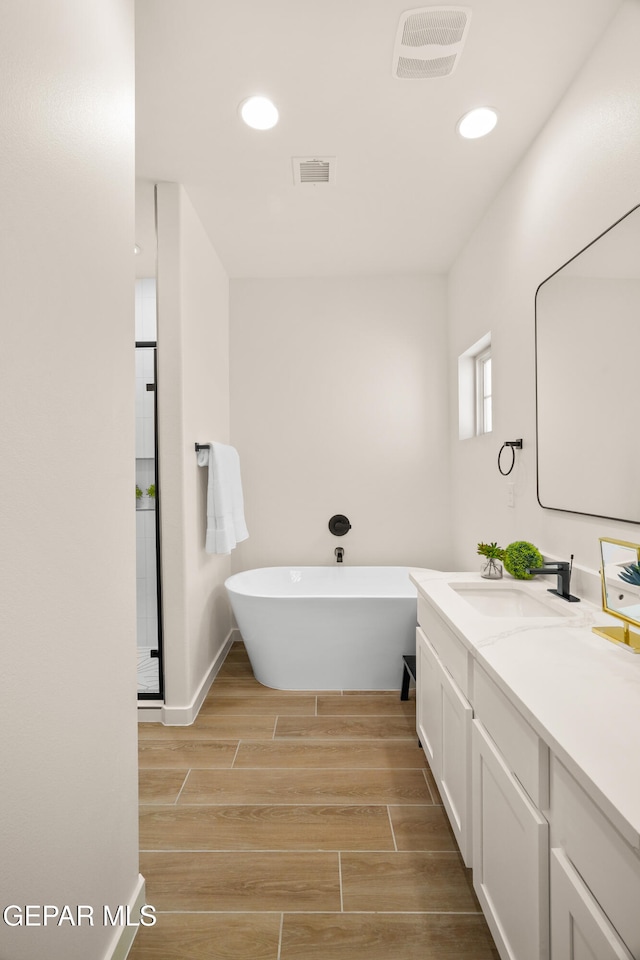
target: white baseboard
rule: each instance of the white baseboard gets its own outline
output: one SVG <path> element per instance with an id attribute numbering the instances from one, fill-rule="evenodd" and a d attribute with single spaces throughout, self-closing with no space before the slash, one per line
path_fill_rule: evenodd
<path id="1" fill-rule="evenodd" d="M 201 706 L 232 645 L 234 631 L 230 630 L 223 645 L 202 681 L 198 690 L 190 704 L 184 706 L 172 707 L 165 704 L 162 708 L 162 722 L 166 725 L 190 725 L 195 721 Z"/>
<path id="2" fill-rule="evenodd" d="M 124 925 L 116 928 L 113 940 L 104 956 L 104 960 L 125 960 L 129 953 L 139 927 Z M 140 915 L 140 909 L 146 904 L 145 893 L 145 881 L 143 876 L 138 874 L 138 879 L 128 906 L 128 916 L 137 921 Z"/>

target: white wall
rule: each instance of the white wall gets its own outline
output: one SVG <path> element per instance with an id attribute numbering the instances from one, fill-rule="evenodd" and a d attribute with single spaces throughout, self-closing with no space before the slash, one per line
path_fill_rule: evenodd
<path id="1" fill-rule="evenodd" d="M 230 571 L 229 556 L 209 556 L 204 549 L 206 522 L 206 470 L 197 466 L 195 442 L 229 442 L 229 301 L 227 276 L 184 189 L 176 183 L 158 184 L 158 376 L 159 500 L 161 523 L 166 722 L 188 722 L 195 717 L 194 706 L 205 691 L 229 634 L 231 623 L 224 582 Z"/>
<path id="2" fill-rule="evenodd" d="M 576 563 L 597 569 L 599 535 L 640 541 L 640 526 L 543 510 L 536 502 L 534 339 L 534 296 L 539 283 L 640 201 L 640 9 L 638 0 L 627 0 L 534 144 L 498 196 L 449 273 L 450 354 L 448 363 L 451 403 L 455 403 L 457 357 L 489 329 L 493 338 L 494 432 L 487 436 L 461 441 L 457 439 L 457 415 L 452 416 L 453 528 L 456 567 L 475 570 L 478 560 L 475 549 L 478 540 L 496 540 L 505 546 L 515 539 L 531 540 L 544 552 L 566 558 L 575 552 Z M 496 457 L 502 441 L 523 437 L 524 445 L 511 478 L 498 475 Z M 515 480 L 515 508 L 507 507 L 507 482 Z M 597 457 L 599 423 L 594 423 L 593 457 Z M 602 330 L 603 349 L 617 349 Z M 570 443 L 572 410 L 566 416 L 567 438 Z"/>
<path id="3" fill-rule="evenodd" d="M 104 0 L 98 5 L 79 0 L 10 0 L 3 5 L 0 39 L 0 87 L 3 105 L 0 156 L 1 262 L 0 439 L 0 634 L 3 654 L 0 675 L 0 764 L 2 780 L 0 808 L 0 904 L 92 905 L 100 918 L 102 905 L 129 903 L 138 882 L 137 817 L 135 585 L 133 283 L 134 81 L 132 0 Z M 98 920 L 94 927 L 10 927 L 0 921 L 0 956 L 12 960 L 103 959 L 115 934 Z"/>
<path id="4" fill-rule="evenodd" d="M 447 434 L 448 415 L 445 351 L 444 278 L 396 277 L 363 277 L 359 278 L 231 280 L 231 437 L 241 456 L 246 519 L 250 535 L 232 554 L 233 570 L 281 564 L 327 564 L 335 562 L 334 548 L 342 545 L 348 564 L 446 566 L 449 556 L 449 480 Z M 336 512 L 348 515 L 353 529 L 338 539 L 328 531 L 328 520 Z"/>

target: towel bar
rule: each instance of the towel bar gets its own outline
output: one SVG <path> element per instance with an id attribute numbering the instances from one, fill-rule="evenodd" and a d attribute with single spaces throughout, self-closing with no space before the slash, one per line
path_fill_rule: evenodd
<path id="1" fill-rule="evenodd" d="M 197 452 L 202 449 L 210 449 L 212 444 L 208 443 L 200 444 L 196 442 L 195 445 L 195 451 Z"/>

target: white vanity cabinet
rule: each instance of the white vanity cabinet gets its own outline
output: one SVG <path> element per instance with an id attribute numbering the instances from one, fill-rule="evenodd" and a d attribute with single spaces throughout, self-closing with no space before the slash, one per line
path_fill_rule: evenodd
<path id="1" fill-rule="evenodd" d="M 588 622 L 562 622 L 520 625 L 503 618 L 476 617 L 442 578 L 428 576 L 418 597 L 417 665 L 417 728 L 466 865 L 472 867 L 474 887 L 502 960 L 640 960 L 640 733 L 634 719 L 640 714 L 640 658 L 621 659 L 629 653 L 595 642 Z"/>
<path id="2" fill-rule="evenodd" d="M 417 632 L 416 654 L 417 658 L 417 728 L 419 737 L 439 790 L 465 864 L 471 866 L 470 798 L 471 723 L 473 715 L 471 705 L 451 674 L 451 667 L 460 676 L 466 676 L 466 652 L 460 641 L 449 632 L 444 623 L 438 624 L 427 614 L 420 619 L 420 607 L 419 603 L 419 622 L 424 622 L 430 635 L 419 625 Z"/>

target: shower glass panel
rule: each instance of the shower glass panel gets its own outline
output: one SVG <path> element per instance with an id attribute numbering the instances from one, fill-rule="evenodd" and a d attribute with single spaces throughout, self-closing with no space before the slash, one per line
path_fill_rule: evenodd
<path id="1" fill-rule="evenodd" d="M 159 508 L 157 466 L 156 372 L 155 309 L 155 278 L 136 280 L 136 556 L 138 687 L 138 699 L 161 699 L 163 694 L 160 556 L 159 549 Z"/>

